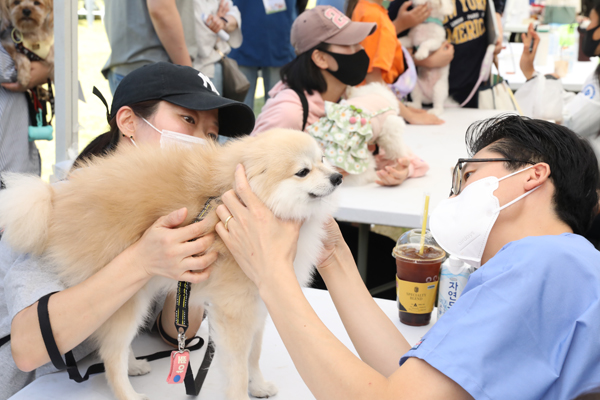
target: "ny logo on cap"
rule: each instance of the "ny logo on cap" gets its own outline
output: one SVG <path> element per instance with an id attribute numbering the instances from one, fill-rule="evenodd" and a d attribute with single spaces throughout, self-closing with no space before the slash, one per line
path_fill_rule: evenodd
<path id="1" fill-rule="evenodd" d="M 213 92 L 218 95 L 220 95 L 216 88 L 210 79 L 200 72 L 199 71 L 198 75 L 203 81 L 203 85 L 208 89 L 209 89 Z"/>
<path id="2" fill-rule="evenodd" d="M 350 22 L 350 19 L 340 11 L 333 7 L 331 7 L 324 11 L 324 16 L 329 19 L 340 29 L 342 28 Z"/>

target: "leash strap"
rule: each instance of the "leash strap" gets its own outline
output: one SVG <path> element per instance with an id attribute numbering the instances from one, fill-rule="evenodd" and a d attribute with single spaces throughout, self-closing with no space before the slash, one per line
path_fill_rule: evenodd
<path id="1" fill-rule="evenodd" d="M 42 334 L 46 348 L 53 364 L 58 370 L 67 370 L 70 379 L 80 383 L 88 380 L 91 375 L 105 372 L 104 362 L 91 365 L 87 370 L 84 376 L 81 375 L 77 367 L 76 360 L 71 350 L 65 354 L 65 361 L 63 361 L 54 339 L 49 319 L 48 306 L 49 297 L 56 292 L 52 292 L 42 297 L 38 302 L 38 317 Z M 171 357 L 172 350 L 167 350 L 135 358 L 150 361 Z M 187 348 L 190 351 L 198 350 L 204 346 L 204 340 L 200 337 L 194 337 L 188 341 L 187 345 L 195 339 L 199 342 Z M 0 347 L 10 340 L 10 335 L 0 339 Z M 206 361 L 207 356 L 203 357 Z M 207 354 L 209 353 L 207 348 Z"/>
<path id="2" fill-rule="evenodd" d="M 57 292 L 52 292 L 42 297 L 38 302 L 38 308 L 37 308 L 39 324 L 46 349 L 53 365 L 59 370 L 63 370 L 67 368 L 62 358 L 55 342 L 49 318 L 48 307 L 48 303 L 50 296 Z"/>
<path id="3" fill-rule="evenodd" d="M 55 100 L 52 87 L 52 82 L 49 78 L 47 81 L 48 86 L 48 90 L 49 100 L 51 107 L 51 112 L 52 114 L 50 119 L 51 120 L 47 123 L 50 124 L 55 114 Z"/>
<path id="4" fill-rule="evenodd" d="M 177 287 L 177 292 L 175 314 L 175 327 L 178 332 L 178 345 L 182 351 L 185 346 L 185 333 L 188 328 L 188 316 L 189 298 L 191 287 L 191 283 L 183 281 L 179 281 Z"/>
<path id="5" fill-rule="evenodd" d="M 198 396 L 208 373 L 209 368 L 212 361 L 213 356 L 215 349 L 213 341 L 209 337 L 208 342 L 207 349 L 200 367 L 197 374 L 196 378 L 194 379 L 192 370 L 191 363 L 188 363 L 188 365 L 184 382 L 186 389 L 186 394 L 189 395 Z"/>
<path id="6" fill-rule="evenodd" d="M 10 341 L 10 334 L 4 337 L 0 338 L 0 347 L 2 347 L 2 346 Z"/>

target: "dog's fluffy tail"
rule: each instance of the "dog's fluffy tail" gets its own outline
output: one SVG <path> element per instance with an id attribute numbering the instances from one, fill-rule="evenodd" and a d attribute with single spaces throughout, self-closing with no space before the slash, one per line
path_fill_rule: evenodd
<path id="1" fill-rule="evenodd" d="M 7 189 L 0 190 L 0 229 L 3 229 L 3 239 L 17 252 L 26 253 L 41 254 L 45 248 L 52 207 L 52 189 L 50 185 L 39 178 L 35 176 L 12 173 L 4 173 L 1 177 Z"/>

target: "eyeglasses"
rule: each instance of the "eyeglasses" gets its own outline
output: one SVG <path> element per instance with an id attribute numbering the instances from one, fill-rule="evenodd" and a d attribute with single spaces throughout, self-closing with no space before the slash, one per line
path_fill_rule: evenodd
<path id="1" fill-rule="evenodd" d="M 481 162 L 514 162 L 534 165 L 537 163 L 530 161 L 519 160 L 504 158 L 469 158 L 471 159 L 460 158 L 454 168 L 452 180 L 452 186 L 450 196 L 459 194 L 462 188 L 463 178 L 463 168 L 466 163 Z"/>

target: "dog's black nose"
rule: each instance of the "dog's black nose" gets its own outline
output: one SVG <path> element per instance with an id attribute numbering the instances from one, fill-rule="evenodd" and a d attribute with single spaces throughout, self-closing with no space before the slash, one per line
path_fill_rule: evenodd
<path id="1" fill-rule="evenodd" d="M 330 181 L 332 185 L 337 186 L 341 184 L 342 182 L 343 177 L 342 174 L 338 173 L 335 173 L 330 176 Z"/>
<path id="2" fill-rule="evenodd" d="M 22 11 L 23 15 L 27 17 L 29 17 L 31 14 L 31 10 L 27 8 L 24 8 Z"/>

